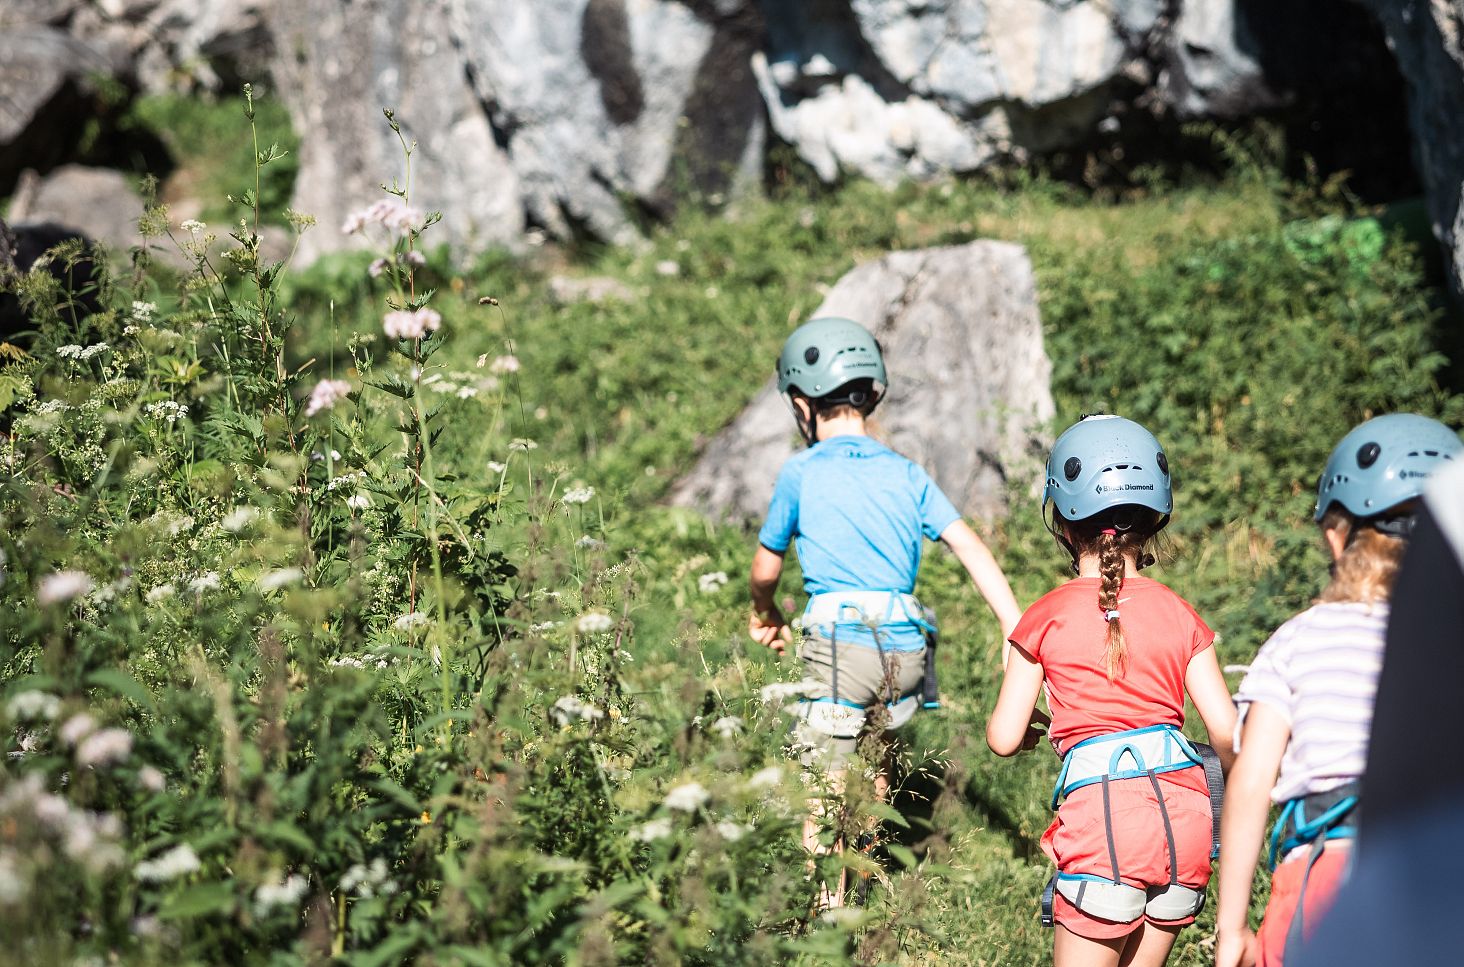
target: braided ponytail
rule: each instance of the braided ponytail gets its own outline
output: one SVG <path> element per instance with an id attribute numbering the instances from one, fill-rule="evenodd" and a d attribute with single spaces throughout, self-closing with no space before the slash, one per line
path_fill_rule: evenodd
<path id="1" fill-rule="evenodd" d="M 1119 613 L 1119 596 L 1122 589 L 1126 566 L 1125 545 L 1132 543 L 1127 534 L 1120 534 L 1110 529 L 1106 529 L 1099 534 L 1096 542 L 1099 559 L 1100 581 L 1098 604 L 1103 611 L 1107 622 L 1104 662 L 1108 680 L 1112 682 L 1123 675 L 1127 662 L 1127 649 Z"/>

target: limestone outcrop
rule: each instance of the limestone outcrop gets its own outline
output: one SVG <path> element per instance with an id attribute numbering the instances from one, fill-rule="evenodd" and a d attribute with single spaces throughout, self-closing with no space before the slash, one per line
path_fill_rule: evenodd
<path id="1" fill-rule="evenodd" d="M 1001 513 L 1010 485 L 1023 486 L 1038 479 L 1045 442 L 1043 435 L 1055 409 L 1050 390 L 1050 362 L 1044 350 L 1032 268 L 1024 247 L 1007 242 L 979 241 L 958 246 L 895 252 L 851 270 L 837 282 L 813 316 L 842 316 L 864 323 L 882 341 L 890 374 L 890 392 L 874 416 L 890 446 L 922 465 L 964 513 L 981 517 Z M 771 379 L 743 412 L 708 445 L 696 466 L 673 490 L 672 501 L 724 519 L 755 520 L 765 512 L 780 465 L 800 446 L 788 408 Z"/>

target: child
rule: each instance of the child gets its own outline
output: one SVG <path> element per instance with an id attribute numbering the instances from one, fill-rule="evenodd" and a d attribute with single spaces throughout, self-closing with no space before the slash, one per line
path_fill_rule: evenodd
<path id="1" fill-rule="evenodd" d="M 1008 633 L 1021 613 L 1006 580 L 989 551 L 923 469 L 870 437 L 865 422 L 886 390 L 886 374 L 879 344 L 861 325 L 843 318 L 821 318 L 802 325 L 786 341 L 777 364 L 779 391 L 786 394 L 808 449 L 792 457 L 781 469 L 751 567 L 752 613 L 748 630 L 755 641 L 781 652 L 793 635 L 774 599 L 786 551 L 794 538 L 809 599 L 802 621 L 805 698 L 797 706 L 797 740 L 828 770 L 836 791 L 872 707 L 888 706 L 891 714 L 877 719 L 891 728 L 907 720 L 919 704 L 926 671 L 931 618 L 912 594 L 922 553 L 922 538 L 940 539 L 956 554 Z M 811 816 L 805 827 L 805 845 L 814 850 L 818 826 Z"/>
<path id="2" fill-rule="evenodd" d="M 1220 766 L 1181 734 L 1187 692 L 1211 735 L 1230 735 L 1236 717 L 1212 645 L 1214 634 L 1181 597 L 1137 572 L 1154 561 L 1146 545 L 1169 521 L 1172 503 L 1168 461 L 1157 440 L 1139 424 L 1111 415 L 1088 416 L 1059 436 L 1048 462 L 1043 506 L 1052 505 L 1051 531 L 1072 557 L 1077 577 L 1044 596 L 1025 613 L 1010 638 L 1013 647 L 986 740 L 996 755 L 1008 756 L 1035 745 L 1046 717 L 1034 707 L 1044 689 L 1051 713 L 1049 738 L 1064 761 L 1052 803 L 1066 795 L 1041 843 L 1058 868 L 1043 895 L 1044 925 L 1056 925 L 1055 965 L 1162 965 L 1181 927 L 1191 922 L 1203 903 L 1215 833 L 1207 775 Z"/>
<path id="3" fill-rule="evenodd" d="M 1217 931 L 1217 965 L 1279 967 L 1329 905 L 1347 869 L 1358 809 L 1358 781 L 1364 766 L 1394 577 L 1412 529 L 1415 505 L 1430 474 L 1464 451 L 1455 433 L 1434 420 L 1411 414 L 1390 414 L 1367 421 L 1346 435 L 1333 451 L 1321 478 L 1314 516 L 1333 562 L 1331 580 L 1314 605 L 1286 623 L 1263 645 L 1235 697 L 1245 711 L 1221 829 L 1227 847 L 1221 861 Z M 1248 906 L 1270 798 L 1284 807 L 1271 839 L 1272 892 L 1258 936 L 1247 928 Z"/>

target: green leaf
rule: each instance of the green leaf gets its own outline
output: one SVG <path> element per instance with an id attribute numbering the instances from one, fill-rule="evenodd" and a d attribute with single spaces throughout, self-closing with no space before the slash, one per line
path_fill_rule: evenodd
<path id="1" fill-rule="evenodd" d="M 888 804 L 879 802 L 866 803 L 864 809 L 874 816 L 904 828 L 909 828 L 910 824 L 898 811 Z"/>
<path id="2" fill-rule="evenodd" d="M 117 668 L 104 668 L 91 673 L 87 679 L 87 684 L 111 691 L 145 709 L 151 710 L 155 707 L 153 699 L 147 689 L 131 676 Z"/>
<path id="3" fill-rule="evenodd" d="M 266 843 L 272 842 L 293 847 L 306 855 L 311 855 L 316 851 L 317 845 L 313 840 L 293 824 L 282 819 L 259 828 L 259 837 Z"/>
<path id="4" fill-rule="evenodd" d="M 918 864 L 917 858 L 911 848 L 895 843 L 887 843 L 882 845 L 886 852 L 897 860 L 908 869 L 914 869 Z"/>
<path id="5" fill-rule="evenodd" d="M 195 884 L 165 901 L 158 914 L 160 918 L 178 920 L 225 912 L 233 907 L 235 900 L 233 883 L 215 883 Z"/>

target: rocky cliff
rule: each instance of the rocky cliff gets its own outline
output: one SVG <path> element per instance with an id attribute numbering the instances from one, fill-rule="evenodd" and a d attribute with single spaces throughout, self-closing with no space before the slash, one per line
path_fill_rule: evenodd
<path id="1" fill-rule="evenodd" d="M 1306 100 L 1308 86 L 1345 81 L 1320 122 L 1333 133 L 1365 113 L 1404 113 L 1368 99 L 1365 83 L 1386 73 L 1405 80 L 1412 144 L 1395 147 L 1415 158 L 1439 238 L 1453 246 L 1464 174 L 1464 59 L 1459 36 L 1464 0 L 975 0 L 256 0 L 8 0 L 0 9 L 0 192 L 9 191 L 22 169 L 64 164 L 100 76 L 133 90 L 229 86 L 242 78 L 269 79 L 288 102 L 303 140 L 295 207 L 319 215 L 327 230 L 313 233 L 306 256 L 350 243 L 327 229 L 401 168 L 395 136 L 379 120 L 382 106 L 392 106 L 418 146 L 412 162 L 423 205 L 451 210 L 447 236 L 463 250 L 516 242 L 526 230 L 623 242 L 688 198 L 714 206 L 760 185 L 770 142 L 784 142 L 826 182 L 854 175 L 885 183 L 965 172 L 1081 145 L 1163 119 L 1234 118 Z"/>

